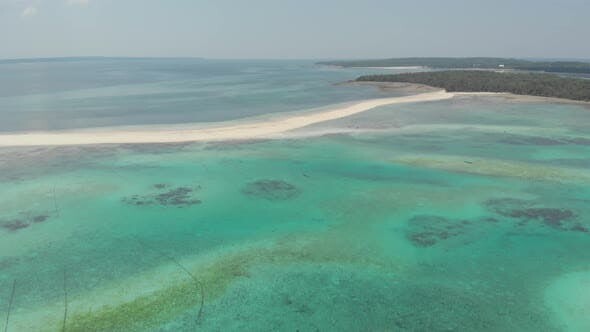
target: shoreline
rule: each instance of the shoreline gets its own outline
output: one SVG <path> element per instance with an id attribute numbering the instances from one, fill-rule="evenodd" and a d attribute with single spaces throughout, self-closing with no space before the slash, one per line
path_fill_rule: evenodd
<path id="1" fill-rule="evenodd" d="M 551 97 L 521 95 L 505 92 L 450 92 L 426 85 L 409 83 L 381 82 L 363 82 L 349 81 L 341 84 L 370 85 L 383 90 L 406 91 L 411 95 L 371 99 L 280 114 L 272 114 L 242 119 L 208 123 L 197 123 L 162 125 L 146 125 L 88 128 L 53 131 L 40 131 L 0 133 L 0 148 L 47 146 L 69 146 L 123 144 L 141 144 L 219 142 L 321 136 L 322 132 L 304 132 L 299 129 L 316 124 L 344 118 L 382 106 L 446 100 L 464 97 L 497 97 L 516 102 L 539 102 L 580 105 L 590 107 L 590 102 Z M 330 131 L 325 134 L 334 133 Z"/>
<path id="2" fill-rule="evenodd" d="M 538 101 L 552 103 L 559 103 L 583 105 L 590 106 L 590 101 L 577 100 L 555 97 L 539 96 L 522 94 L 518 94 L 507 92 L 495 92 L 477 91 L 473 92 L 465 91 L 452 91 L 455 97 L 503 97 L 515 101 L 533 102 Z M 386 91 L 403 91 L 411 93 L 418 93 L 444 90 L 444 89 L 426 84 L 403 82 L 367 81 L 361 81 L 351 80 L 345 82 L 339 83 L 344 85 L 361 86 L 371 86 Z"/>
<path id="3" fill-rule="evenodd" d="M 512 101 L 535 102 L 557 103 L 562 104 L 570 104 L 590 106 L 590 101 L 585 101 L 569 99 L 554 97 L 550 97 L 530 95 L 522 95 L 506 92 L 452 92 L 457 97 L 491 97 L 503 97 Z"/>
<path id="4" fill-rule="evenodd" d="M 562 98 L 530 95 L 524 95 L 507 92 L 487 92 L 483 91 L 477 92 L 469 92 L 453 91 L 454 97 L 502 97 L 511 101 L 536 102 L 534 101 L 551 103 L 572 104 L 590 106 L 590 101 L 586 101 Z M 370 86 L 385 91 L 407 92 L 414 94 L 442 90 L 440 88 L 424 84 L 403 82 L 391 82 L 369 81 L 359 81 L 351 80 L 338 84 L 357 86 Z"/>
<path id="5" fill-rule="evenodd" d="M 389 74 L 381 74 L 365 75 L 358 77 L 355 81 L 376 82 L 399 82 L 425 84 L 452 92 L 496 92 L 564 99 L 586 102 L 590 102 L 590 80 L 573 77 L 565 77 L 553 74 L 543 74 L 527 72 L 518 72 L 479 70 L 454 70 Z"/>
<path id="6" fill-rule="evenodd" d="M 195 142 L 213 142 L 239 140 L 279 138 L 285 137 L 286 132 L 322 122 L 342 118 L 370 110 L 377 107 L 389 105 L 446 100 L 452 98 L 456 95 L 442 90 L 400 97 L 381 98 L 365 100 L 331 109 L 314 112 L 299 112 L 286 116 L 267 119 L 263 120 L 247 119 L 237 121 L 220 122 L 208 125 L 198 124 L 174 125 L 166 126 L 162 125 L 152 126 L 98 128 L 49 132 L 28 132 L 22 133 L 0 134 L 0 147 L 51 146 L 93 145 L 106 144 L 170 143 Z"/>

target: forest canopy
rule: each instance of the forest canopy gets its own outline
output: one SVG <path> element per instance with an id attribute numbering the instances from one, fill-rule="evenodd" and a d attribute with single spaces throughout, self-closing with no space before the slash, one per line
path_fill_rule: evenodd
<path id="1" fill-rule="evenodd" d="M 384 59 L 362 60 L 328 61 L 318 63 L 325 65 L 333 65 L 345 67 L 405 67 L 412 66 L 427 67 L 435 69 L 496 69 L 500 68 L 530 71 L 561 72 L 562 73 L 590 73 L 590 62 L 566 61 L 536 61 L 508 58 L 476 57 L 464 58 L 456 58 L 434 57 L 432 58 L 400 58 Z"/>
<path id="2" fill-rule="evenodd" d="M 439 71 L 382 75 L 370 75 L 358 77 L 355 81 L 392 82 L 397 82 L 421 84 L 444 89 L 450 92 L 504 92 L 522 95 L 527 95 L 562 98 L 583 101 L 590 101 L 590 80 L 573 78 L 567 78 L 549 74 L 527 73 L 512 73 L 475 70 L 452 70 L 448 71 Z"/>

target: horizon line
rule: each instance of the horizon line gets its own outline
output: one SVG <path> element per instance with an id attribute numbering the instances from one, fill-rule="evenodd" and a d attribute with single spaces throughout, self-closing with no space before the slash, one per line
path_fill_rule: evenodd
<path id="1" fill-rule="evenodd" d="M 511 59 L 529 60 L 564 61 L 590 61 L 590 58 L 576 57 L 539 57 L 491 56 L 413 56 L 391 57 L 356 57 L 352 58 L 340 57 L 322 57 L 312 58 L 308 57 L 296 58 L 238 58 L 213 57 L 191 56 L 117 56 L 95 55 L 80 55 L 78 56 L 50 56 L 28 57 L 20 57 L 0 58 L 0 63 L 37 62 L 45 62 L 65 60 L 98 60 L 102 59 L 106 60 L 110 59 L 131 60 L 151 59 L 208 60 L 263 61 L 294 61 L 298 60 L 319 61 L 344 61 L 375 60 L 402 59 L 414 58 L 421 59 L 430 58 L 442 58 L 459 59 L 482 58 Z"/>

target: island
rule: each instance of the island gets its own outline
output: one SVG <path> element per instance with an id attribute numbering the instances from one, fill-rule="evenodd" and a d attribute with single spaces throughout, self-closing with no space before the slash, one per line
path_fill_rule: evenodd
<path id="1" fill-rule="evenodd" d="M 358 77 L 355 82 L 388 82 L 420 84 L 443 89 L 449 92 L 498 92 L 545 97 L 551 97 L 590 102 L 590 80 L 586 79 L 563 77 L 551 74 L 502 72 L 478 70 L 448 70 L 446 71 L 438 71 L 377 75 L 369 75 Z"/>
<path id="2" fill-rule="evenodd" d="M 537 61 L 509 58 L 479 57 L 458 58 L 438 57 L 424 58 L 402 58 L 359 60 L 325 61 L 317 64 L 338 66 L 345 67 L 423 67 L 437 69 L 507 69 L 529 71 L 535 71 L 584 74 L 590 73 L 590 62 L 570 61 Z"/>

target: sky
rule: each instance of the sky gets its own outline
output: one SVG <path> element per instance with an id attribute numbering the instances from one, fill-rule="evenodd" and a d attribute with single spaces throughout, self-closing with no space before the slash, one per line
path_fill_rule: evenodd
<path id="1" fill-rule="evenodd" d="M 536 58 L 569 58 L 590 59 L 590 0 L 300 0 L 0 0 L 0 58 L 16 58 L 74 56 L 121 56 L 292 59 L 376 58 L 420 56 L 490 56 Z"/>

